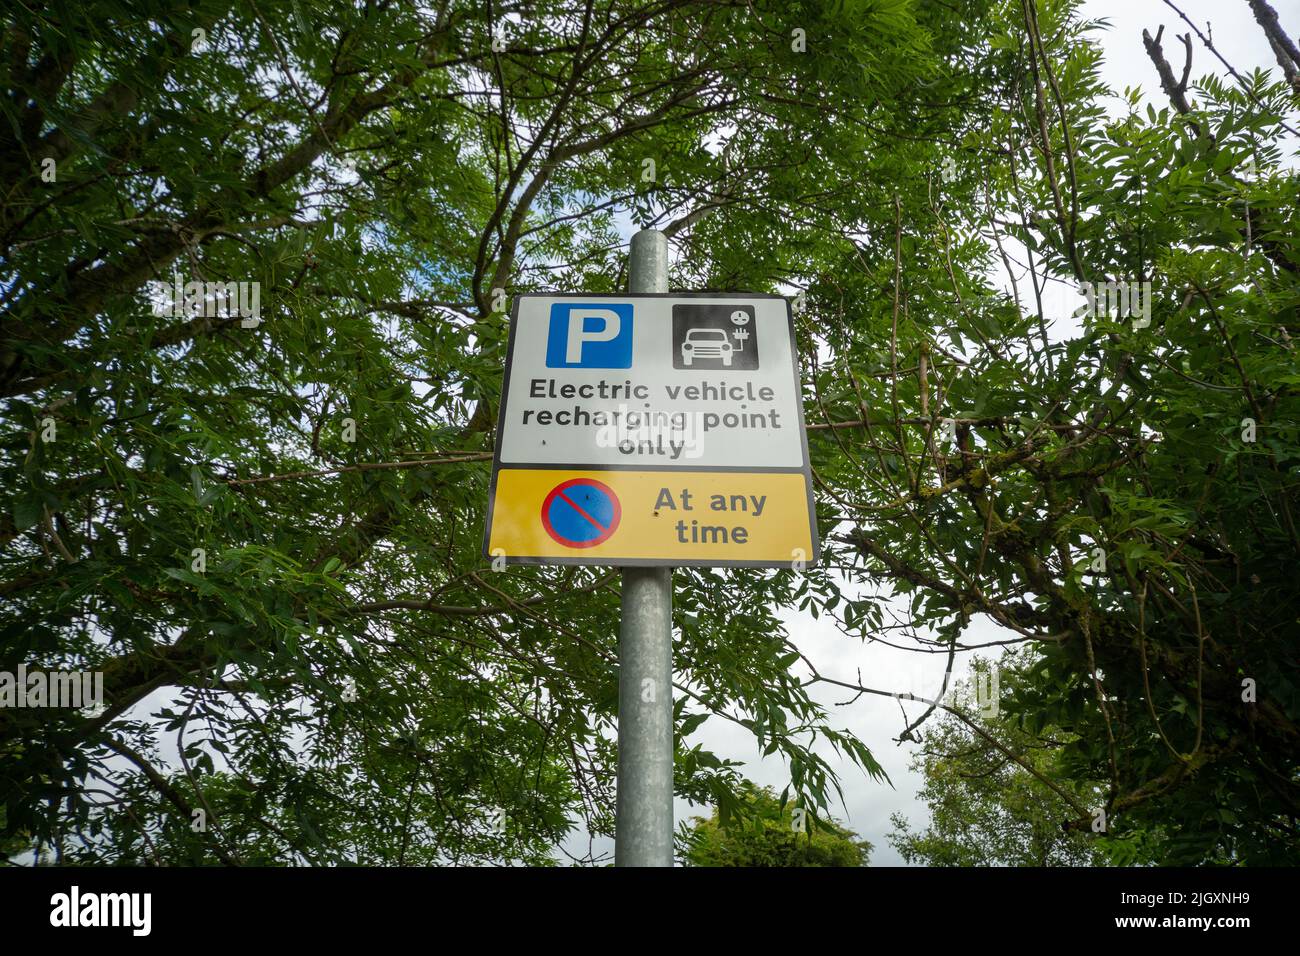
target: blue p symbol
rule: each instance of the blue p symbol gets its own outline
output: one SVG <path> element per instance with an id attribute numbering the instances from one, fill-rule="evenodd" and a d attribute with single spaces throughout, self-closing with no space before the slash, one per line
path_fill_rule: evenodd
<path id="1" fill-rule="evenodd" d="M 552 368 L 630 368 L 632 364 L 633 303 L 597 304 L 555 303 L 551 308 L 545 366 Z"/>

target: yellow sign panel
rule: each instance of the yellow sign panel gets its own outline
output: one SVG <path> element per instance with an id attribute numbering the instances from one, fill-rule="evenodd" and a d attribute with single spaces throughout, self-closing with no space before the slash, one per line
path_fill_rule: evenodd
<path id="1" fill-rule="evenodd" d="M 526 469 L 503 468 L 497 473 L 488 532 L 488 553 L 514 560 L 598 564 L 736 565 L 805 567 L 814 554 L 809 517 L 809 489 L 805 474 L 796 473 Z"/>

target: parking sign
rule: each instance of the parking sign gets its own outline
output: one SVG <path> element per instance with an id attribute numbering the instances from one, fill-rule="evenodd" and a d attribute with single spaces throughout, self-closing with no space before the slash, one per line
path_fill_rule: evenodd
<path id="1" fill-rule="evenodd" d="M 527 294 L 516 297 L 513 308 L 485 534 L 485 555 L 512 563 L 699 566 L 806 567 L 819 557 L 793 322 L 788 301 L 781 296 L 702 294 L 592 296 L 585 294 Z"/>
<path id="2" fill-rule="evenodd" d="M 551 307 L 546 349 L 546 364 L 548 368 L 597 368 L 624 369 L 632 366 L 633 307 L 626 303 L 603 304 L 555 302 Z"/>

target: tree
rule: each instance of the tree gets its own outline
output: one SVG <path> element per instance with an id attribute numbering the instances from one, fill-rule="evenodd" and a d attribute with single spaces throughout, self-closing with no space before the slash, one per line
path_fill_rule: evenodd
<path id="1" fill-rule="evenodd" d="M 1015 719 L 1000 711 L 975 725 L 947 709 L 920 735 L 921 750 L 913 757 L 912 770 L 922 773 L 924 784 L 918 795 L 930 812 L 925 830 L 914 832 L 904 814 L 891 814 L 893 829 L 888 838 L 907 863 L 937 866 L 1093 866 L 1159 862 L 1159 832 L 1138 831 L 1121 840 L 1088 830 L 1062 828 L 1061 823 L 1070 810 L 1066 796 L 1083 805 L 1096 805 L 1105 789 L 1105 780 L 1079 780 L 1062 758 L 1076 741 L 1056 727 L 1034 734 L 1024 732 Z M 974 680 L 989 681 L 990 667 L 997 666 L 999 686 L 1014 690 L 1025 677 L 1020 668 L 1029 658 L 1024 650 L 1006 653 L 995 665 L 977 660 Z M 962 697 L 963 685 L 958 683 L 956 697 Z"/>
<path id="2" fill-rule="evenodd" d="M 1162 28 L 1141 39 L 1169 106 L 1106 116 L 1098 25 L 1081 22 L 1073 0 L 615 2 L 379 3 L 105 1 L 5 10 L 0 57 L 9 96 L 0 99 L 1 439 L 0 666 L 103 671 L 103 713 L 0 708 L 0 796 L 6 833 L 91 862 L 547 862 L 571 826 L 611 831 L 617 669 L 615 576 L 591 569 L 490 569 L 479 548 L 510 297 L 520 291 L 622 289 L 625 224 L 662 227 L 674 244 L 673 287 L 795 293 L 825 566 L 770 574 L 692 570 L 676 574 L 677 795 L 719 807 L 742 792 L 740 771 L 688 739 L 709 715 L 737 722 L 789 766 L 794 798 L 823 818 L 840 785 L 813 741 L 826 741 L 881 781 L 873 755 L 813 698 L 818 689 L 894 692 L 824 674 L 788 640 L 777 613 L 797 607 L 836 618 L 848 641 L 901 636 L 922 653 L 967 653 L 972 622 L 990 619 L 1034 654 L 1002 705 L 1026 741 L 1065 740 L 1055 764 L 1071 830 L 1163 834 L 1162 863 L 1293 861 L 1297 851 L 1297 526 L 1297 185 L 1281 143 L 1296 126 L 1295 47 L 1265 0 L 1240 3 L 1268 33 L 1282 69 L 1189 79 L 1199 28 L 1186 35 L 1184 70 L 1170 66 Z M 1053 314 L 1052 289 L 1086 289 L 1079 316 Z M 939 708 L 927 706 L 899 734 L 910 739 Z M 898 628 L 886 617 L 900 597 L 910 605 Z"/>
<path id="3" fill-rule="evenodd" d="M 545 862 L 575 821 L 597 833 L 611 831 L 617 668 L 614 575 L 582 569 L 490 569 L 479 551 L 510 296 L 534 289 L 613 291 L 626 284 L 617 214 L 664 228 L 677 246 L 676 287 L 772 290 L 832 265 L 878 200 L 857 187 L 892 176 L 902 138 L 919 166 L 970 120 L 966 109 L 991 78 L 988 49 L 969 46 L 984 5 L 719 3 L 445 2 L 430 4 L 104 0 L 52 8 L 17 5 L 3 14 L 0 225 L 5 317 L 0 362 L 4 516 L 0 518 L 0 666 L 102 671 L 103 712 L 0 710 L 0 797 L 6 830 L 95 862 Z M 834 776 L 808 743 L 815 731 L 879 778 L 870 751 L 836 726 L 802 686 L 776 612 L 807 593 L 832 594 L 828 574 L 741 575 L 703 570 L 677 574 L 679 794 L 716 803 L 740 784 L 737 771 L 685 739 L 709 713 L 739 721 L 797 768 L 796 790 L 813 808 L 826 807 Z"/>
<path id="4" fill-rule="evenodd" d="M 1196 41 L 1187 34 L 1181 80 L 1165 58 L 1162 29 L 1142 39 L 1170 107 L 1141 109 L 1138 91 L 1126 91 L 1127 114 L 1109 119 L 1100 107 L 1099 48 L 1069 3 L 1028 2 L 999 6 L 1001 31 L 988 40 L 1015 67 L 996 116 L 957 144 L 951 182 L 923 201 L 901 197 L 887 207 L 875 257 L 851 257 L 814 285 L 809 297 L 836 356 L 815 378 L 822 430 L 813 458 L 836 521 L 838 557 L 884 591 L 845 601 L 838 612 L 846 630 L 869 640 L 885 620 L 881 602 L 889 593 L 909 600 L 911 616 L 900 628 L 919 650 L 953 655 L 979 647 L 967 632 L 976 619 L 990 619 L 1035 651 L 1025 679 L 1000 702 L 1036 747 L 1061 740 L 1056 764 L 1069 783 L 1060 822 L 1082 832 L 1103 819 L 1108 831 L 1163 834 L 1161 863 L 1293 863 L 1299 850 L 1297 760 L 1300 683 L 1295 654 L 1300 608 L 1293 567 L 1300 550 L 1300 445 L 1295 343 L 1300 264 L 1295 244 L 1298 180 L 1283 165 L 1282 135 L 1295 127 L 1296 90 L 1261 70 L 1188 84 Z M 979 270 L 951 268 L 946 255 L 973 247 L 1020 282 L 991 297 Z M 1049 307 L 1062 282 L 1081 290 L 1073 317 Z M 1285 76 L 1294 75 L 1293 48 L 1274 43 Z M 929 706 L 900 733 L 907 740 L 937 708 Z M 860 694 L 890 689 L 825 677 Z M 1100 779 L 1105 789 L 1090 801 L 1077 789 Z"/>
<path id="5" fill-rule="evenodd" d="M 752 787 L 745 792 L 734 816 L 722 817 L 720 807 L 708 818 L 694 817 L 691 825 L 682 824 L 680 838 L 683 849 L 679 853 L 686 865 L 704 867 L 866 867 L 872 845 L 833 819 L 815 820 L 803 810 L 780 798 L 769 788 Z"/>

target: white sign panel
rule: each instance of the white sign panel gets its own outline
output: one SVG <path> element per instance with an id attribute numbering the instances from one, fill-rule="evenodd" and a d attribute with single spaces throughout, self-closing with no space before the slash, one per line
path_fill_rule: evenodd
<path id="1" fill-rule="evenodd" d="M 805 462 L 800 403 L 787 301 L 779 296 L 590 296 L 524 295 L 518 299 L 500 450 L 500 464 L 582 464 L 592 466 L 653 466 L 802 468 Z"/>

